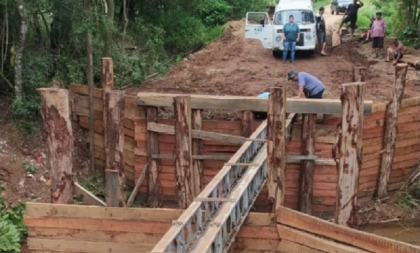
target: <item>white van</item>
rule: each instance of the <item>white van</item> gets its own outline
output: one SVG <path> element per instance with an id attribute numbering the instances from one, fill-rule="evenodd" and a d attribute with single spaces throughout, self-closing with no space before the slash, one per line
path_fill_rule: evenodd
<path id="1" fill-rule="evenodd" d="M 294 16 L 294 22 L 299 25 L 301 36 L 299 41 L 296 45 L 296 51 L 303 50 L 312 55 L 317 47 L 316 24 L 315 14 L 311 0 L 280 0 L 276 7 L 275 12 L 272 19 L 270 19 L 268 13 L 260 12 L 248 12 L 246 15 L 245 38 L 248 39 L 256 39 L 260 40 L 264 48 L 271 49 L 273 50 L 273 55 L 277 56 L 283 49 L 282 31 L 284 24 L 288 23 L 290 14 Z"/>

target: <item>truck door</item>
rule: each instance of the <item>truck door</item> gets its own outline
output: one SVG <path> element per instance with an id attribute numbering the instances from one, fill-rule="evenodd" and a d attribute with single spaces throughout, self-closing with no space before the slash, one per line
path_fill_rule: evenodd
<path id="1" fill-rule="evenodd" d="M 268 13 L 262 12 L 249 12 L 246 14 L 245 35 L 245 39 L 256 39 L 260 40 L 264 48 L 273 49 L 273 27 L 269 18 Z"/>

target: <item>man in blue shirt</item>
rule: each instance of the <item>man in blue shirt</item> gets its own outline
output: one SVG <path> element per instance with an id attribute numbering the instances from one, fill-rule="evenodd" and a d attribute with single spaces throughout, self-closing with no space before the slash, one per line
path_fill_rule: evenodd
<path id="1" fill-rule="evenodd" d="M 285 62 L 288 54 L 289 49 L 290 51 L 290 58 L 292 63 L 294 62 L 295 58 L 295 51 L 296 43 L 299 42 L 300 38 L 300 31 L 299 27 L 295 22 L 294 24 L 294 19 L 293 15 L 289 15 L 289 23 L 285 24 L 283 28 L 283 55 L 282 59 L 283 63 Z"/>
<path id="2" fill-rule="evenodd" d="M 325 87 L 325 86 L 320 80 L 313 76 L 305 72 L 301 72 L 291 71 L 288 74 L 288 80 L 292 80 L 296 82 L 298 82 L 299 87 L 298 94 L 295 98 L 300 98 L 303 94 L 308 98 L 318 99 L 322 99 L 323 94 Z"/>

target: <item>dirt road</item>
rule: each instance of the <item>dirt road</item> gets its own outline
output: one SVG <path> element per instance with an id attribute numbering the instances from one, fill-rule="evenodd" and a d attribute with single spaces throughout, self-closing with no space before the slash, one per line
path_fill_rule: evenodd
<path id="1" fill-rule="evenodd" d="M 317 54 L 313 57 L 299 57 L 294 64 L 288 63 L 284 64 L 272 56 L 272 51 L 264 49 L 259 41 L 244 39 L 244 20 L 239 21 L 233 21 L 228 24 L 222 37 L 211 43 L 202 50 L 185 58 L 182 62 L 172 67 L 170 71 L 162 79 L 149 81 L 138 88 L 133 88 L 127 91 L 134 94 L 141 91 L 169 93 L 179 93 L 225 95 L 238 95 L 255 96 L 264 91 L 269 87 L 280 84 L 289 86 L 288 95 L 291 96 L 295 94 L 297 87 L 296 83 L 287 82 L 286 77 L 288 71 L 293 70 L 307 72 L 319 78 L 327 86 L 324 94 L 325 98 L 339 98 L 341 91 L 341 85 L 348 82 L 352 82 L 352 70 L 354 66 L 365 66 L 369 68 L 379 62 L 367 59 L 370 48 L 370 44 L 362 45 L 355 41 L 350 41 L 336 48 L 331 52 L 331 48 L 326 47 L 331 56 L 321 56 Z M 370 99 L 376 101 L 384 101 L 388 99 L 393 82 L 393 76 L 386 73 L 382 66 L 369 73 L 368 79 L 366 84 L 365 99 Z M 325 12 L 327 27 L 331 30 L 335 22 L 343 17 L 342 15 L 330 15 L 328 5 Z"/>

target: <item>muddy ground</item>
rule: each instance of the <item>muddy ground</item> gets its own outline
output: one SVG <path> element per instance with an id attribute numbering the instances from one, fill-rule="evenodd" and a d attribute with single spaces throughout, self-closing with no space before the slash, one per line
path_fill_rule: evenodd
<path id="1" fill-rule="evenodd" d="M 346 40 L 347 42 L 331 51 L 328 47 L 329 56 L 323 57 L 318 54 L 312 57 L 302 57 L 298 56 L 294 64 L 289 63 L 283 64 L 280 60 L 273 57 L 271 50 L 264 50 L 259 41 L 248 41 L 244 39 L 244 20 L 230 22 L 221 38 L 215 41 L 202 50 L 185 58 L 182 62 L 172 67 L 170 71 L 162 78 L 148 81 L 139 88 L 130 88 L 126 93 L 149 92 L 182 93 L 224 95 L 236 95 L 255 96 L 270 87 L 281 84 L 290 87 L 288 91 L 290 97 L 294 94 L 297 85 L 286 81 L 286 75 L 289 70 L 304 71 L 314 75 L 324 82 L 327 88 L 325 98 L 339 98 L 342 83 L 352 82 L 352 69 L 356 66 L 366 66 L 369 71 L 366 84 L 365 98 L 376 102 L 388 100 L 394 80 L 392 64 L 371 58 L 370 44 L 362 45 L 356 41 Z M 30 136 L 23 135 L 11 120 L 10 113 L 10 101 L 6 98 L 0 97 L 0 178 L 3 188 L 2 195 L 7 206 L 13 206 L 20 202 L 32 201 L 49 202 L 49 173 L 50 169 L 47 162 L 48 156 L 45 133 L 41 130 Z M 403 209 L 395 206 L 402 193 L 396 193 L 386 200 L 380 202 L 374 201 L 362 207 L 359 213 L 360 219 L 363 223 L 387 221 L 391 219 L 408 220 L 419 218 L 419 208 L 409 209 Z M 82 133 L 75 126 L 75 154 L 74 169 L 76 176 L 80 179 L 89 179 L 88 164 L 88 149 Z M 419 88 L 416 84 L 417 77 L 414 71 L 410 69 L 404 97 L 419 96 Z M 330 18 L 326 15 L 330 31 L 336 18 Z M 45 158 L 37 160 L 41 153 L 45 154 Z M 38 129 L 42 129 L 42 123 L 38 122 Z"/>

